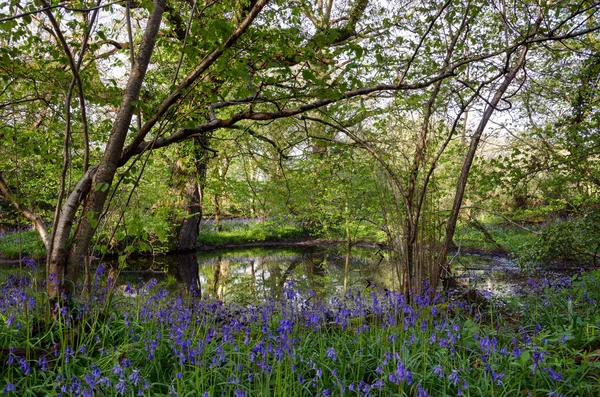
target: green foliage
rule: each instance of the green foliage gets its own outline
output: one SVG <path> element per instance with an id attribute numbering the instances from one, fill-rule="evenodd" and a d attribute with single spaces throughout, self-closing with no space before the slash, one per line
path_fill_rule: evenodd
<path id="1" fill-rule="evenodd" d="M 482 225 L 491 235 L 496 242 L 503 247 L 510 253 L 517 253 L 523 245 L 530 244 L 537 240 L 537 235 L 510 224 L 500 217 L 490 216 L 479 216 L 477 219 Z M 474 227 L 467 221 L 460 223 L 456 232 L 455 239 L 456 244 L 462 248 L 467 249 L 477 249 L 494 251 L 496 248 L 483 234 L 480 230 Z M 534 225 L 528 225 L 534 230 L 538 227 Z"/>
<path id="2" fill-rule="evenodd" d="M 558 261 L 589 262 L 594 254 L 598 253 L 600 245 L 600 215 L 596 212 L 591 212 L 579 217 L 566 220 L 558 220 L 547 225 L 541 230 L 535 241 L 524 244 L 518 251 L 518 261 L 521 266 L 528 267 Z"/>
<path id="3" fill-rule="evenodd" d="M 46 255 L 43 243 L 42 243 L 38 234 L 35 230 L 24 230 L 15 232 L 0 234 L 0 256 L 11 258 L 18 258 L 21 256 L 26 256 L 36 258 L 42 258 Z"/>

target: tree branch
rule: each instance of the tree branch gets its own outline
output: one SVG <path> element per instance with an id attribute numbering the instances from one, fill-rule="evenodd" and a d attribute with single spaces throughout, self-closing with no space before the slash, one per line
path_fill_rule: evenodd
<path id="1" fill-rule="evenodd" d="M 45 224 L 42 219 L 39 215 L 34 213 L 27 207 L 19 203 L 15 200 L 11 194 L 7 184 L 2 175 L 2 172 L 0 172 L 0 197 L 4 198 L 8 202 L 17 210 L 27 219 L 33 224 L 35 228 L 38 232 L 41 238 L 46 249 L 50 248 L 49 247 L 49 238 L 47 230 Z"/>
<path id="2" fill-rule="evenodd" d="M 37 14 L 44 13 L 57 8 L 62 8 L 68 11 L 77 12 L 83 12 L 83 13 L 107 7 L 111 5 L 118 4 L 129 0 L 118 0 L 103 5 L 99 5 L 94 7 L 88 8 L 78 8 L 68 7 L 67 3 L 55 5 L 53 6 L 47 5 L 42 8 L 8 17 L 0 18 L 0 23 L 21 18 L 25 16 Z"/>
<path id="3" fill-rule="evenodd" d="M 190 87 L 227 49 L 233 46 L 242 35 L 250 26 L 269 0 L 258 0 L 251 9 L 246 17 L 240 24 L 231 34 L 221 47 L 214 50 L 206 56 L 194 70 L 187 76 L 183 80 L 179 85 L 159 106 L 155 113 L 147 120 L 129 145 L 123 152 L 120 162 L 121 166 L 136 152 L 138 147 L 143 143 L 146 136 L 152 128 L 180 97 L 186 89 Z"/>

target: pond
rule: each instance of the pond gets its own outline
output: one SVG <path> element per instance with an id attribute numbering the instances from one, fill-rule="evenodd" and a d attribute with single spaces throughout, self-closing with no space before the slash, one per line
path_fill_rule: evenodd
<path id="1" fill-rule="evenodd" d="M 128 262 L 128 269 L 120 272 L 118 283 L 122 289 L 128 284 L 134 286 L 142 282 L 155 278 L 172 290 L 192 291 L 203 296 L 241 304 L 252 304 L 270 298 L 279 298 L 285 284 L 291 282 L 302 291 L 312 291 L 316 299 L 326 299 L 336 296 L 341 296 L 349 289 L 398 290 L 398 284 L 393 265 L 390 261 L 388 252 L 374 248 L 354 247 L 349 252 L 346 248 L 334 247 L 270 247 L 240 248 L 199 252 L 195 254 L 164 256 L 140 259 Z M 487 290 L 496 295 L 522 292 L 529 277 L 521 272 L 514 262 L 504 256 L 477 254 L 462 254 L 451 256 L 454 273 L 458 282 L 462 286 Z"/>
<path id="2" fill-rule="evenodd" d="M 127 285 L 134 287 L 155 278 L 162 286 L 176 293 L 193 291 L 196 295 L 244 305 L 254 304 L 269 298 L 280 298 L 285 284 L 293 282 L 296 287 L 305 292 L 312 291 L 314 298 L 326 300 L 332 297 L 341 297 L 348 289 L 375 290 L 398 290 L 397 277 L 388 251 L 366 247 L 353 247 L 349 252 L 345 247 L 329 246 L 259 246 L 250 248 L 232 248 L 197 252 L 193 254 L 146 257 L 129 260 L 125 269 L 118 272 L 117 285 L 121 291 L 125 291 Z M 527 282 L 532 278 L 556 278 L 574 273 L 578 269 L 546 269 L 534 275 L 523 273 L 515 263 L 507 256 L 476 253 L 464 254 L 453 254 L 449 257 L 455 277 L 460 287 L 486 290 L 495 295 L 521 293 L 527 289 Z M 17 260 L 0 265 L 0 274 L 14 273 L 19 268 Z M 103 263 L 116 269 L 118 265 L 106 259 Z"/>

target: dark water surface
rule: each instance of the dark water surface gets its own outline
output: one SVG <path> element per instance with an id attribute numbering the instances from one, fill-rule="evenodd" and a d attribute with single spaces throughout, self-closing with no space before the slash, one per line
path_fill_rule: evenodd
<path id="1" fill-rule="evenodd" d="M 183 292 L 192 290 L 204 296 L 241 304 L 249 304 L 280 296 L 286 283 L 292 282 L 303 291 L 312 291 L 317 299 L 326 299 L 336 296 L 342 296 L 347 289 L 383 289 L 398 290 L 398 284 L 395 271 L 386 251 L 370 248 L 354 247 L 348 252 L 346 248 L 326 247 L 283 248 L 279 247 L 258 247 L 260 248 L 218 250 L 185 255 L 164 256 L 127 262 L 129 269 L 120 272 L 118 283 L 122 289 L 128 284 L 133 286 L 153 278 L 166 284 L 169 289 Z M 486 290 L 496 295 L 521 292 L 529 279 L 508 257 L 476 254 L 452 255 L 452 267 L 457 280 L 462 286 Z"/>
<path id="2" fill-rule="evenodd" d="M 141 283 L 156 279 L 161 286 L 176 293 L 192 291 L 197 295 L 245 305 L 281 296 L 284 285 L 293 282 L 297 288 L 305 292 L 312 291 L 316 299 L 326 299 L 343 296 L 346 290 L 358 288 L 364 290 L 398 290 L 398 282 L 393 263 L 389 259 L 389 253 L 375 248 L 354 247 L 349 251 L 344 247 L 281 247 L 266 246 L 250 248 L 240 248 L 198 252 L 194 254 L 158 256 L 128 260 L 126 269 L 111 273 L 117 277 L 117 286 L 127 296 L 130 284 L 133 289 Z M 493 295 L 518 294 L 527 290 L 527 283 L 533 275 L 523 273 L 511 259 L 505 256 L 482 254 L 452 254 L 449 258 L 455 278 L 461 287 L 490 291 Z M 547 269 L 536 273 L 533 278 L 557 278 L 573 274 L 577 269 Z M 0 265 L 0 273 L 15 273 L 19 268 L 18 261 Z M 118 264 L 103 261 L 109 268 L 118 269 Z M 43 278 L 42 269 L 39 276 Z"/>

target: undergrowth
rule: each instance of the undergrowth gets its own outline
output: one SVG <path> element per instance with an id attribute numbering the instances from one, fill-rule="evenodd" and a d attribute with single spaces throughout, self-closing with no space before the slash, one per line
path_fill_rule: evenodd
<path id="1" fill-rule="evenodd" d="M 320 396 L 337 395 L 360 396 L 597 396 L 600 391 L 600 315 L 596 306 L 600 295 L 600 271 L 559 280 L 531 281 L 527 295 L 503 300 L 492 298 L 485 304 L 476 305 L 462 300 L 413 296 L 409 304 L 402 295 L 387 290 L 379 293 L 356 290 L 325 302 L 315 299 L 310 291 L 300 291 L 288 283 L 281 299 L 243 306 L 184 295 L 173 296 L 154 281 L 126 287 L 123 293 L 115 293 L 114 280 L 106 278 L 104 266 L 98 267 L 88 299 L 75 302 L 71 308 L 50 305 L 42 291 L 43 283 L 35 271 L 8 277 L 0 286 L 0 343 L 1 349 L 0 388 L 6 395 L 21 396 L 119 396 L 162 396 Z"/>

